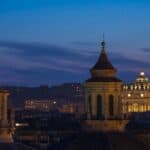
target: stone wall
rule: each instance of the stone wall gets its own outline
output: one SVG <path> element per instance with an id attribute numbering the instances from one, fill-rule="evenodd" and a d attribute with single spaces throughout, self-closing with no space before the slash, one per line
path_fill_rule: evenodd
<path id="1" fill-rule="evenodd" d="M 85 127 L 86 127 L 90 130 L 105 131 L 121 131 L 123 132 L 125 128 L 125 127 L 129 121 L 127 120 L 102 120 L 104 121 L 96 120 L 86 120 L 84 123 Z"/>

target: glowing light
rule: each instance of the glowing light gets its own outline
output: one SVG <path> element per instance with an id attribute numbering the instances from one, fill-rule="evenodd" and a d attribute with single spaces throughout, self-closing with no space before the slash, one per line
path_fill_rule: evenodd
<path id="1" fill-rule="evenodd" d="M 141 97 L 144 97 L 144 95 L 145 94 L 141 93 Z"/>
<path id="2" fill-rule="evenodd" d="M 141 87 L 140 84 L 138 88 L 139 88 L 140 91 Z"/>
<path id="3" fill-rule="evenodd" d="M 140 72 L 140 75 L 143 76 L 146 74 L 144 72 Z"/>
<path id="4" fill-rule="evenodd" d="M 128 97 L 131 97 L 131 94 L 129 92 Z"/>
<path id="5" fill-rule="evenodd" d="M 21 125 L 18 123 L 15 124 L 17 127 Z"/>
<path id="6" fill-rule="evenodd" d="M 18 127 L 24 126 L 28 126 L 28 123 L 16 123 L 15 126 Z"/>

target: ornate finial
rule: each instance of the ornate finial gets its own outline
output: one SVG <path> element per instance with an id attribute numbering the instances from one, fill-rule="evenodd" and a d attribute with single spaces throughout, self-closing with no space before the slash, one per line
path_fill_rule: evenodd
<path id="1" fill-rule="evenodd" d="M 102 48 L 105 48 L 105 41 L 103 41 L 101 42 Z"/>
<path id="2" fill-rule="evenodd" d="M 104 32 L 103 34 L 103 41 L 101 43 L 102 48 L 102 52 L 105 52 L 105 48 L 106 42 L 105 44 Z"/>

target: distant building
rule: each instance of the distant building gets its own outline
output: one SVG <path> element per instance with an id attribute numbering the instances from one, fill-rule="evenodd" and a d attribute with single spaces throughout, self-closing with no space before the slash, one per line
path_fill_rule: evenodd
<path id="1" fill-rule="evenodd" d="M 62 105 L 62 106 L 60 110 L 61 112 L 68 113 L 72 113 L 76 112 L 76 106 L 72 104 L 66 104 Z"/>
<path id="2" fill-rule="evenodd" d="M 44 111 L 49 111 L 55 108 L 56 102 L 57 101 L 47 100 L 26 100 L 25 103 L 25 110 L 29 110 Z"/>
<path id="3" fill-rule="evenodd" d="M 74 103 L 67 103 L 69 104 L 65 103 L 67 104 L 62 104 L 59 110 L 61 112 L 66 113 L 70 113 L 74 114 L 78 116 L 82 116 L 80 115 L 84 114 L 85 110 L 84 109 L 84 104 L 81 102 L 76 102 Z"/>
<path id="4" fill-rule="evenodd" d="M 145 112 L 150 111 L 150 81 L 148 77 L 147 76 L 146 77 L 144 72 L 140 72 L 140 73 L 135 82 L 134 83 L 124 84 L 123 87 L 122 99 L 123 109 L 123 113 L 124 115 L 128 115 L 134 112 Z"/>
<path id="5" fill-rule="evenodd" d="M 16 129 L 14 134 L 14 138 L 15 142 L 20 143 L 20 142 L 28 145 L 35 146 L 37 150 L 38 149 L 52 149 L 50 146 L 57 144 L 61 141 L 63 142 L 65 138 L 68 139 L 70 139 L 68 137 L 72 134 L 77 134 L 80 132 L 81 128 L 81 126 L 76 118 L 71 114 L 61 113 L 54 111 L 48 112 L 44 112 L 26 111 L 25 110 L 17 113 L 21 113 L 21 117 L 18 118 L 16 124 Z M 39 146 L 44 146 L 42 145 L 48 146 L 50 147 L 48 148 L 43 148 Z"/>

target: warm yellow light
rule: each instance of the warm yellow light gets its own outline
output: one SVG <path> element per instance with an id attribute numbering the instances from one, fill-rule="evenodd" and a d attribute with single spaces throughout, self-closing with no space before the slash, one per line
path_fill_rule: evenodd
<path id="1" fill-rule="evenodd" d="M 139 85 L 138 87 L 140 91 L 141 87 L 141 86 Z"/>
<path id="2" fill-rule="evenodd" d="M 131 97 L 131 94 L 129 92 L 128 97 Z"/>
<path id="3" fill-rule="evenodd" d="M 141 93 L 141 97 L 144 97 L 144 95 L 145 94 Z"/>
<path id="4" fill-rule="evenodd" d="M 15 124 L 16 128 L 17 127 L 21 125 L 18 123 Z"/>
<path id="5" fill-rule="evenodd" d="M 138 106 L 137 102 L 136 104 L 135 102 L 133 105 L 133 112 L 138 112 L 139 111 Z"/>
<path id="6" fill-rule="evenodd" d="M 28 123 L 16 123 L 15 126 L 18 127 L 24 126 L 28 126 Z"/>

